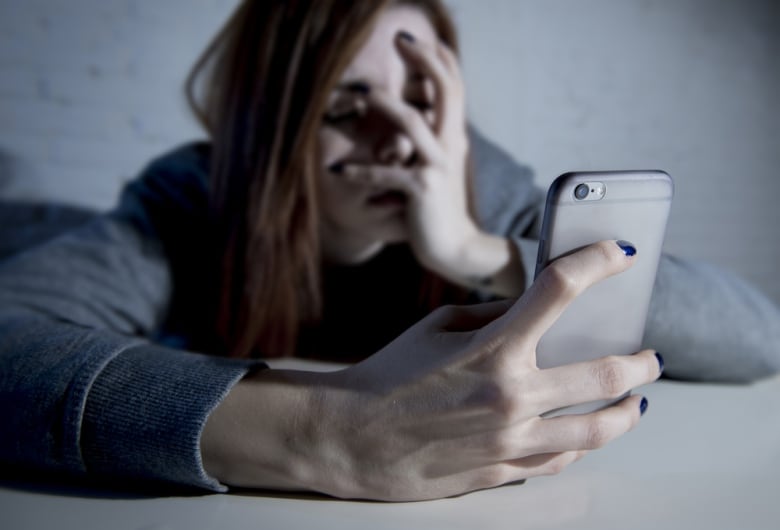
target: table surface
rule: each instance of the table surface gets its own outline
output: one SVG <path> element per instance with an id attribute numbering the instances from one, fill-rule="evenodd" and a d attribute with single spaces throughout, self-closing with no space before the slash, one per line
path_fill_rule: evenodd
<path id="1" fill-rule="evenodd" d="M 776 485 L 780 469 L 780 377 L 745 386 L 714 385 L 660 381 L 639 390 L 650 399 L 648 412 L 634 431 L 569 467 L 562 474 L 444 500 L 410 503 L 349 502 L 322 497 L 238 493 L 183 497 L 135 497 L 40 486 L 0 481 L 0 525 L 5 530 L 54 528 L 59 529 L 169 530 L 214 529 L 304 529 L 327 528 L 373 530 L 397 528 L 446 529 L 555 529 L 559 528 L 594 529 L 780 529 L 780 488 Z"/>

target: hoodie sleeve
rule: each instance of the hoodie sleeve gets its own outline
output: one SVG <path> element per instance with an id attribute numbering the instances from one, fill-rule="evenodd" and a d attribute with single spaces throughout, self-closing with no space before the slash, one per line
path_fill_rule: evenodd
<path id="1" fill-rule="evenodd" d="M 6 418 L 0 439 L 0 461 L 18 468 L 102 477 L 111 480 L 147 480 L 218 490 L 225 488 L 205 473 L 200 459 L 199 440 L 204 421 L 232 386 L 250 370 L 264 367 L 261 363 L 225 359 L 165 347 L 150 341 L 166 318 L 173 290 L 170 265 L 173 227 L 163 224 L 166 217 L 185 223 L 203 197 L 191 191 L 201 189 L 202 168 L 193 164 L 193 149 L 184 149 L 151 164 L 141 177 L 126 187 L 118 208 L 43 244 L 14 255 L 0 264 L 0 408 Z"/>

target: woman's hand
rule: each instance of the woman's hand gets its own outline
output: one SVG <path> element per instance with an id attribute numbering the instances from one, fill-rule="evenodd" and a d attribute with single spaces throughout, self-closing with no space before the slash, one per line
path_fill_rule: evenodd
<path id="1" fill-rule="evenodd" d="M 411 165 L 373 164 L 348 164 L 343 169 L 344 176 L 354 182 L 405 192 L 408 200 L 406 214 L 411 248 L 424 266 L 461 285 L 486 288 L 503 295 L 517 296 L 523 291 L 525 274 L 516 249 L 508 240 L 482 232 L 469 214 L 467 169 L 469 145 L 466 127 L 464 85 L 457 58 L 443 43 L 425 43 L 403 35 L 396 39 L 398 48 L 410 72 L 420 72 L 424 79 L 425 94 L 419 94 L 416 106 L 374 87 L 366 97 L 369 105 L 387 117 L 414 145 L 415 158 Z"/>
<path id="2" fill-rule="evenodd" d="M 652 351 L 541 370 L 536 365 L 535 348 L 541 336 L 579 293 L 595 282 L 630 267 L 632 260 L 612 241 L 598 243 L 553 262 L 516 303 L 502 302 L 463 307 L 445 307 L 437 310 L 372 357 L 348 369 L 328 374 L 270 370 L 238 384 L 210 417 L 203 433 L 202 450 L 206 469 L 221 481 L 234 485 L 321 492 L 339 497 L 402 501 L 446 497 L 558 471 L 634 427 L 647 403 L 641 396 L 631 396 L 603 410 L 588 414 L 542 418 L 541 414 L 567 405 L 618 397 L 633 388 L 651 382 L 660 375 L 659 363 Z"/>

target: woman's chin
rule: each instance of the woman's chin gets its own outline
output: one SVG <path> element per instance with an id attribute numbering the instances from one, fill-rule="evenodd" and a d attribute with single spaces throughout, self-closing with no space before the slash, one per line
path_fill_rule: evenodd
<path id="1" fill-rule="evenodd" d="M 377 240 L 381 241 L 386 244 L 395 244 L 405 242 L 409 239 L 405 221 L 400 217 L 390 222 L 385 223 L 380 227 L 378 229 Z"/>

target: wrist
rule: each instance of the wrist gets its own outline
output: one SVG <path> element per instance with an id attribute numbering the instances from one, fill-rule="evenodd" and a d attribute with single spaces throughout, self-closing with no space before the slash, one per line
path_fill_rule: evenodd
<path id="1" fill-rule="evenodd" d="M 312 490 L 311 448 L 314 444 L 312 438 L 316 434 L 317 386 L 308 380 L 308 373 L 279 370 L 265 370 L 246 377 L 238 383 L 208 417 L 201 436 L 201 453 L 204 469 L 213 477 L 226 485 L 291 491 Z"/>
<path id="2" fill-rule="evenodd" d="M 525 285 L 524 267 L 517 248 L 510 239 L 486 233 L 475 228 L 471 233 L 467 232 L 456 252 L 449 260 L 440 262 L 430 268 L 439 274 L 464 287 L 485 291 L 502 296 L 518 296 L 523 292 Z"/>
<path id="3" fill-rule="evenodd" d="M 471 270 L 472 264 L 463 261 L 469 258 L 476 241 L 481 237 L 481 230 L 469 219 L 461 223 L 448 224 L 448 229 L 437 234 L 421 244 L 416 245 L 415 252 L 422 265 L 442 276 L 452 279 L 465 277 L 467 272 Z"/>

